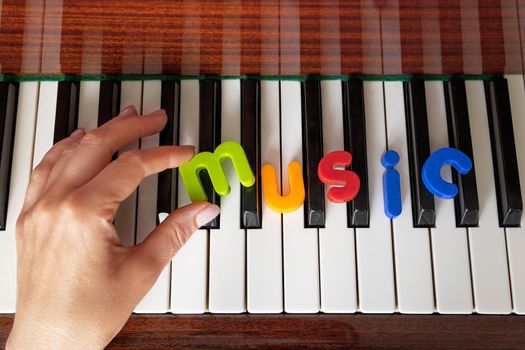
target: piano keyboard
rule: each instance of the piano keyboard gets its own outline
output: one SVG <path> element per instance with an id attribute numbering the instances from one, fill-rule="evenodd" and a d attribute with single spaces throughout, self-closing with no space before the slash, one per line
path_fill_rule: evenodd
<path id="1" fill-rule="evenodd" d="M 256 174 L 264 163 L 271 163 L 282 177 L 283 192 L 288 192 L 286 165 L 294 159 L 302 163 L 307 197 L 302 208 L 284 215 L 271 211 L 261 198 L 261 189 L 258 175 L 255 189 L 241 188 L 229 163 L 224 167 L 231 180 L 231 195 L 220 198 L 212 193 L 208 179 L 204 178 L 209 200 L 221 206 L 220 218 L 197 231 L 164 271 L 135 311 L 141 313 L 311 313 L 378 313 L 525 314 L 525 222 L 521 213 L 525 187 L 525 93 L 523 76 L 512 75 L 487 81 L 454 79 L 449 81 L 360 81 L 313 80 L 309 81 L 231 80 L 6 82 L 0 82 L 0 229 L 0 308 L 0 312 L 15 312 L 16 280 L 15 226 L 32 170 L 51 146 L 80 126 L 90 131 L 117 114 L 120 109 L 133 103 L 143 115 L 163 107 L 170 118 L 166 128 L 158 135 L 143 138 L 125 149 L 172 144 L 195 144 L 198 151 L 210 151 L 227 139 L 241 143 Z M 145 179 L 136 192 L 123 203 L 114 222 L 124 245 L 140 244 L 162 216 L 190 201 L 175 169 Z M 419 167 L 430 152 L 450 144 L 472 157 L 475 171 L 461 178 L 444 169 L 443 175 L 460 185 L 460 193 L 453 201 L 434 198 L 423 188 Z M 325 190 L 317 177 L 316 166 L 322 155 L 342 148 L 354 155 L 352 168 L 361 178 L 361 192 L 346 206 L 325 200 Z M 381 155 L 387 150 L 399 151 L 403 214 L 391 221 L 384 215 Z"/>

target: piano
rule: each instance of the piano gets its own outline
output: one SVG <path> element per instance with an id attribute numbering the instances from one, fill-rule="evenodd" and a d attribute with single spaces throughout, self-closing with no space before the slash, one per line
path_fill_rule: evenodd
<path id="1" fill-rule="evenodd" d="M 110 348 L 337 348 L 418 347 L 522 348 L 525 341 L 525 216 L 522 212 L 525 195 L 525 3 L 520 0 L 444 0 L 425 3 L 409 0 L 299 1 L 134 1 L 2 0 L 0 16 L 0 320 L 0 339 L 5 342 L 16 307 L 16 268 L 15 223 L 32 170 L 51 146 L 79 127 L 90 130 L 104 123 L 129 104 L 145 114 L 163 107 L 170 121 L 160 134 L 146 137 L 122 150 L 181 144 L 197 145 L 197 151 L 211 151 L 225 140 L 240 142 L 257 177 L 253 188 L 241 187 L 230 164 L 224 166 L 232 187 L 229 197 L 215 195 L 205 174 L 201 174 L 209 200 L 221 206 L 221 216 L 196 232 L 161 275 Z M 176 168 L 145 179 L 135 193 L 123 202 L 114 221 L 124 245 L 138 244 L 170 211 L 190 202 Z M 458 148 L 473 159 L 473 171 L 463 176 L 444 168 L 442 175 L 459 186 L 459 195 L 451 201 L 431 196 L 421 180 L 421 166 L 430 153 L 445 146 Z M 324 154 L 341 148 L 353 154 L 351 169 L 359 175 L 362 187 L 355 200 L 338 205 L 326 199 L 326 189 L 317 177 L 317 164 Z M 287 215 L 271 211 L 262 198 L 260 171 L 263 163 L 275 166 L 283 193 L 289 189 L 286 165 L 294 159 L 302 163 L 306 194 L 303 207 Z M 398 151 L 403 211 L 392 221 L 384 213 L 381 157 L 386 150 Z"/>

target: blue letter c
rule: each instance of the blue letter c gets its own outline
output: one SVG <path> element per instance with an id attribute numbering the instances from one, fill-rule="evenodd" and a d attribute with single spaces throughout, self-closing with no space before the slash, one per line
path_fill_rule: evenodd
<path id="1" fill-rule="evenodd" d="M 454 148 L 446 147 L 438 150 L 431 154 L 423 166 L 422 173 L 423 182 L 428 190 L 433 194 L 441 198 L 448 199 L 454 198 L 458 194 L 458 189 L 455 184 L 445 181 L 441 176 L 441 169 L 443 165 L 448 164 L 455 168 L 460 173 L 464 175 L 470 171 L 473 165 L 471 159 L 464 153 Z"/>

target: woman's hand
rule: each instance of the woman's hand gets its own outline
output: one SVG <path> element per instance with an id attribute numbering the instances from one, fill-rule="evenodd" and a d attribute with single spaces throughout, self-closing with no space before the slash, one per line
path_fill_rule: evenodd
<path id="1" fill-rule="evenodd" d="M 102 349 L 120 331 L 134 308 L 152 286 L 163 269 L 196 229 L 214 218 L 220 212 L 218 207 L 204 202 L 194 203 L 175 211 L 140 244 L 133 247 L 125 247 L 121 244 L 113 223 L 119 204 L 135 190 L 143 178 L 169 168 L 176 167 L 193 157 L 194 148 L 190 146 L 169 146 L 125 152 L 116 161 L 111 161 L 113 154 L 122 147 L 142 137 L 157 133 L 166 125 L 167 118 L 163 109 L 141 118 L 133 107 L 128 107 L 118 116 L 99 128 L 87 133 L 80 129 L 67 138 L 53 146 L 33 172 L 23 207 L 17 223 L 18 286 L 15 322 L 7 344 L 7 349 L 36 349 L 40 348 L 67 349 Z"/>

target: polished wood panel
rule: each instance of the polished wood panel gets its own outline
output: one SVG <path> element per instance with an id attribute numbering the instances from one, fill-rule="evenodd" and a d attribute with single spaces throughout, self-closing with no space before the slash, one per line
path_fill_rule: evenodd
<path id="1" fill-rule="evenodd" d="M 521 53 L 522 62 L 522 66 L 525 67 L 525 5 L 525 1 L 518 1 L 517 5 L 518 9 L 518 22 L 520 35 Z M 523 72 L 525 73 L 525 68 L 524 68 Z"/>
<path id="2" fill-rule="evenodd" d="M 525 0 L 453 0 L 428 1 L 408 0 L 220 0 L 179 1 L 161 0 L 144 1 L 134 0 L 3 0 L 0 21 L 0 71 L 6 74 L 96 74 L 266 75 L 439 74 L 523 73 L 522 61 Z"/>
<path id="3" fill-rule="evenodd" d="M 424 316 L 408 315 L 321 315 L 214 315 L 180 316 L 167 315 L 157 316 L 132 316 L 122 331 L 109 346 L 108 349 L 263 349 L 396 349 L 403 348 L 426 349 L 522 349 L 525 342 L 525 318 L 517 316 L 483 316 L 479 315 L 461 316 L 429 315 Z M 12 316 L 0 316 L 0 344 L 3 348 L 12 323 Z"/>
<path id="4" fill-rule="evenodd" d="M 51 74 L 71 74 L 92 75 L 109 74 L 258 75 L 443 74 L 523 73 L 525 49 L 525 0 L 451 0 L 429 1 L 407 0 L 200 0 L 194 1 L 150 0 L 2 0 L 0 14 L 0 73 L 40 75 Z M 133 316 L 109 349 L 138 348 L 269 348 L 329 348 L 338 349 L 359 348 L 427 348 L 520 349 L 525 343 L 525 318 L 516 316 L 494 316 L 320 315 L 266 315 Z M 0 316 L 0 345 L 4 343 L 12 323 L 12 316 Z"/>

